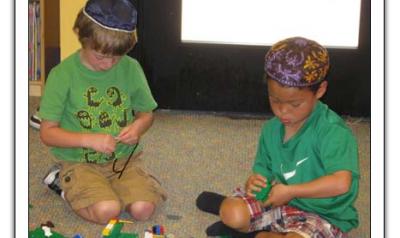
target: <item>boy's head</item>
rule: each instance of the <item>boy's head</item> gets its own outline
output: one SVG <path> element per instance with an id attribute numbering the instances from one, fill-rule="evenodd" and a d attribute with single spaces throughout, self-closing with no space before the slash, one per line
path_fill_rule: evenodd
<path id="1" fill-rule="evenodd" d="M 77 34 L 83 49 L 90 49 L 105 56 L 121 56 L 127 53 L 137 42 L 136 30 L 137 18 L 137 12 L 134 6 L 130 0 L 88 0 L 84 8 L 79 12 L 73 28 Z"/>
<path id="2" fill-rule="evenodd" d="M 273 45 L 266 55 L 264 69 L 266 73 L 268 88 L 269 100 L 273 112 L 281 121 L 285 126 L 301 126 L 311 113 L 317 101 L 325 94 L 327 87 L 327 83 L 325 80 L 329 67 L 329 58 L 327 50 L 315 41 L 300 37 L 294 37 L 280 41 Z"/>

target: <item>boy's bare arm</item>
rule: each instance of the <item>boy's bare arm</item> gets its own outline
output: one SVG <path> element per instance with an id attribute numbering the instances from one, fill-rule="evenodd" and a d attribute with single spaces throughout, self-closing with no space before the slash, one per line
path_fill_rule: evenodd
<path id="1" fill-rule="evenodd" d="M 310 182 L 302 184 L 292 185 L 290 187 L 291 193 L 293 193 L 294 197 L 305 198 L 303 197 L 312 198 L 320 198 L 337 196 L 346 193 L 350 188 L 352 179 L 352 175 L 350 171 L 346 171 L 338 171 L 332 174 L 321 177 Z"/>
<path id="2" fill-rule="evenodd" d="M 132 126 L 136 128 L 139 134 L 139 135 L 143 135 L 152 125 L 154 120 L 154 116 L 152 112 L 137 112 L 135 115 L 136 118 L 132 125 Z"/>
<path id="3" fill-rule="evenodd" d="M 43 143 L 49 146 L 57 147 L 72 148 L 90 148 L 96 151 L 101 152 L 107 154 L 111 154 L 115 149 L 116 142 L 114 138 L 110 135 L 104 134 L 94 134 L 75 132 L 68 131 L 63 129 L 59 127 L 59 123 L 57 122 L 43 120 L 41 123 L 40 132 L 40 136 Z"/>
<path id="4" fill-rule="evenodd" d="M 154 116 L 152 112 L 137 112 L 135 115 L 135 121 L 131 124 L 121 130 L 120 134 L 116 137 L 117 140 L 122 142 L 126 144 L 134 144 L 138 143 L 140 138 L 152 125 L 154 120 Z"/>
<path id="5" fill-rule="evenodd" d="M 352 175 L 350 171 L 341 170 L 343 171 L 338 171 L 330 175 L 327 175 L 314 180 L 307 183 L 290 185 L 278 184 L 274 185 L 271 191 L 268 199 L 264 205 L 269 205 L 278 206 L 286 204 L 291 200 L 295 198 L 321 198 L 332 197 L 340 195 L 346 193 L 350 188 L 352 179 Z"/>

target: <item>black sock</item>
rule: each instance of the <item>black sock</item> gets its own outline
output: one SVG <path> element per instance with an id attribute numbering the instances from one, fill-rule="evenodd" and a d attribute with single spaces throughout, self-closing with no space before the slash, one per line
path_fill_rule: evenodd
<path id="1" fill-rule="evenodd" d="M 240 232 L 229 227 L 220 221 L 217 222 L 209 226 L 206 230 L 207 237 L 208 236 L 223 236 L 225 235 L 230 236 L 233 238 L 254 238 L 255 236 L 258 232 L 244 233 Z"/>
<path id="2" fill-rule="evenodd" d="M 213 192 L 204 191 L 197 197 L 196 201 L 196 205 L 200 210 L 217 215 L 219 215 L 219 211 L 222 201 L 227 197 Z"/>

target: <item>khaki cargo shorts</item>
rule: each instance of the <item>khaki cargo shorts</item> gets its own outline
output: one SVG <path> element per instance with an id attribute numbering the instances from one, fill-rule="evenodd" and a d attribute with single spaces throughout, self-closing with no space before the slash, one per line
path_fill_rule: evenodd
<path id="1" fill-rule="evenodd" d="M 64 196 L 66 200 L 70 205 L 72 209 L 76 211 L 94 204 L 101 201 L 114 200 L 121 202 L 122 209 L 125 209 L 127 205 L 137 201 L 146 201 L 154 203 L 156 205 L 167 199 L 166 193 L 157 179 L 152 175 L 145 171 L 137 160 L 138 155 L 132 157 L 119 179 L 120 174 L 113 171 L 121 171 L 128 159 L 121 159 L 115 162 L 115 170 L 113 170 L 113 161 L 103 164 L 65 162 L 61 162 L 62 168 L 60 172 L 61 187 L 64 192 Z"/>

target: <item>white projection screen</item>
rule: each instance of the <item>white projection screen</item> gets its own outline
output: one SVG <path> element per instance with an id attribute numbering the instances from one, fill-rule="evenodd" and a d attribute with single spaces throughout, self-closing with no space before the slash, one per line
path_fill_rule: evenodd
<path id="1" fill-rule="evenodd" d="M 315 40 L 326 47 L 339 48 L 357 48 L 359 33 L 361 5 L 361 0 L 238 0 L 182 0 L 181 41 L 185 43 L 237 44 L 242 45 L 270 45 L 284 38 L 295 36 L 301 36 Z"/>

